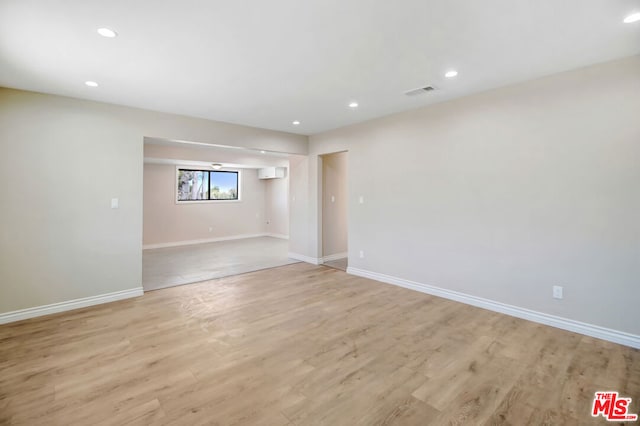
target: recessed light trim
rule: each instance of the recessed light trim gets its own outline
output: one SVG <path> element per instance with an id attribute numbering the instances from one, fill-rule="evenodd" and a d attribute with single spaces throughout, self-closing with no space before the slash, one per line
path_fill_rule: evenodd
<path id="1" fill-rule="evenodd" d="M 85 81 L 85 85 L 91 87 L 97 87 L 99 86 L 97 82 L 93 81 Z"/>
<path id="2" fill-rule="evenodd" d="M 445 73 L 445 77 L 448 78 L 453 78 L 457 76 L 458 74 L 459 73 L 455 70 L 450 70 Z"/>
<path id="3" fill-rule="evenodd" d="M 104 27 L 102 28 L 97 29 L 98 34 L 99 34 L 104 37 L 109 38 L 114 38 L 118 35 L 117 32 L 109 28 Z"/>
<path id="4" fill-rule="evenodd" d="M 292 124 L 296 126 L 301 124 L 301 122 L 297 120 L 293 121 Z"/>
<path id="5" fill-rule="evenodd" d="M 631 23 L 640 21 L 640 12 L 636 13 L 634 13 L 626 17 L 623 22 L 626 23 Z"/>
<path id="6" fill-rule="evenodd" d="M 348 106 L 351 108 L 357 108 L 359 106 L 358 102 L 353 101 L 351 102 L 350 102 Z"/>

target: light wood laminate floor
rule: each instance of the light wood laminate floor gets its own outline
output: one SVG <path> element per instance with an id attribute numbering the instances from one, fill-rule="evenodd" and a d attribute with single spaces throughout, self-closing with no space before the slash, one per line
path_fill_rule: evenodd
<path id="1" fill-rule="evenodd" d="M 594 391 L 615 390 L 633 399 L 632 411 L 638 412 L 640 395 L 640 351 L 347 274 L 339 270 L 305 264 L 296 264 L 222 279 L 150 292 L 142 297 L 26 321 L 0 326 L 0 424 L 55 425 L 380 425 L 512 424 L 582 425 L 607 423 L 589 416 Z"/>
<path id="2" fill-rule="evenodd" d="M 242 239 L 164 248 L 143 250 L 143 287 L 145 291 L 192 283 L 300 262 L 288 257 L 288 241 L 283 239 L 270 237 L 255 237 Z"/>

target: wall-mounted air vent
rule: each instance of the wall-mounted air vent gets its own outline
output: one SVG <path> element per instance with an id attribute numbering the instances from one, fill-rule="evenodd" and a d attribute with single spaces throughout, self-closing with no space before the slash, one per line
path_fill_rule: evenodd
<path id="1" fill-rule="evenodd" d="M 423 87 L 409 90 L 405 92 L 405 95 L 410 96 L 415 96 L 423 94 L 434 91 L 436 89 L 432 86 L 425 86 L 427 87 Z"/>

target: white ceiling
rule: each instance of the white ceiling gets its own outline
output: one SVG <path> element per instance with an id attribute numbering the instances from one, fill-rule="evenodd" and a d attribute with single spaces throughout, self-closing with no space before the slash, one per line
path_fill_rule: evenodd
<path id="1" fill-rule="evenodd" d="M 429 0 L 247 0 L 242 1 L 162 0 L 0 0 L 0 85 L 95 100 L 303 134 L 312 134 L 400 111 L 570 69 L 640 53 L 640 23 L 622 24 L 624 16 L 640 10 L 639 0 L 496 0 L 474 1 Z M 438 87 L 435 93 L 407 98 L 402 92 L 429 84 Z M 113 27 L 120 35 L 114 39 L 103 38 L 95 32 L 98 27 Z M 459 70 L 458 77 L 448 80 L 442 75 L 451 68 Z M 86 80 L 98 81 L 98 89 L 84 86 Z M 361 105 L 355 111 L 346 106 L 352 99 Z M 300 126 L 292 126 L 293 119 L 302 121 Z"/>

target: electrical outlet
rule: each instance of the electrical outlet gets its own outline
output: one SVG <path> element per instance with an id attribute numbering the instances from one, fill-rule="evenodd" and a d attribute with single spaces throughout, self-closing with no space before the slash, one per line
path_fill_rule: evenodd
<path id="1" fill-rule="evenodd" d="M 563 287 L 561 286 L 553 286 L 553 298 L 558 299 L 563 299 Z"/>
<path id="2" fill-rule="evenodd" d="M 209 232 L 211 233 L 213 231 L 213 227 L 209 227 Z"/>
<path id="3" fill-rule="evenodd" d="M 362 196 L 359 196 L 359 202 L 360 204 L 364 204 L 364 196 L 360 195 Z"/>
<path id="4" fill-rule="evenodd" d="M 361 250 L 359 253 L 359 257 L 362 258 L 366 257 L 364 255 L 364 251 Z"/>

